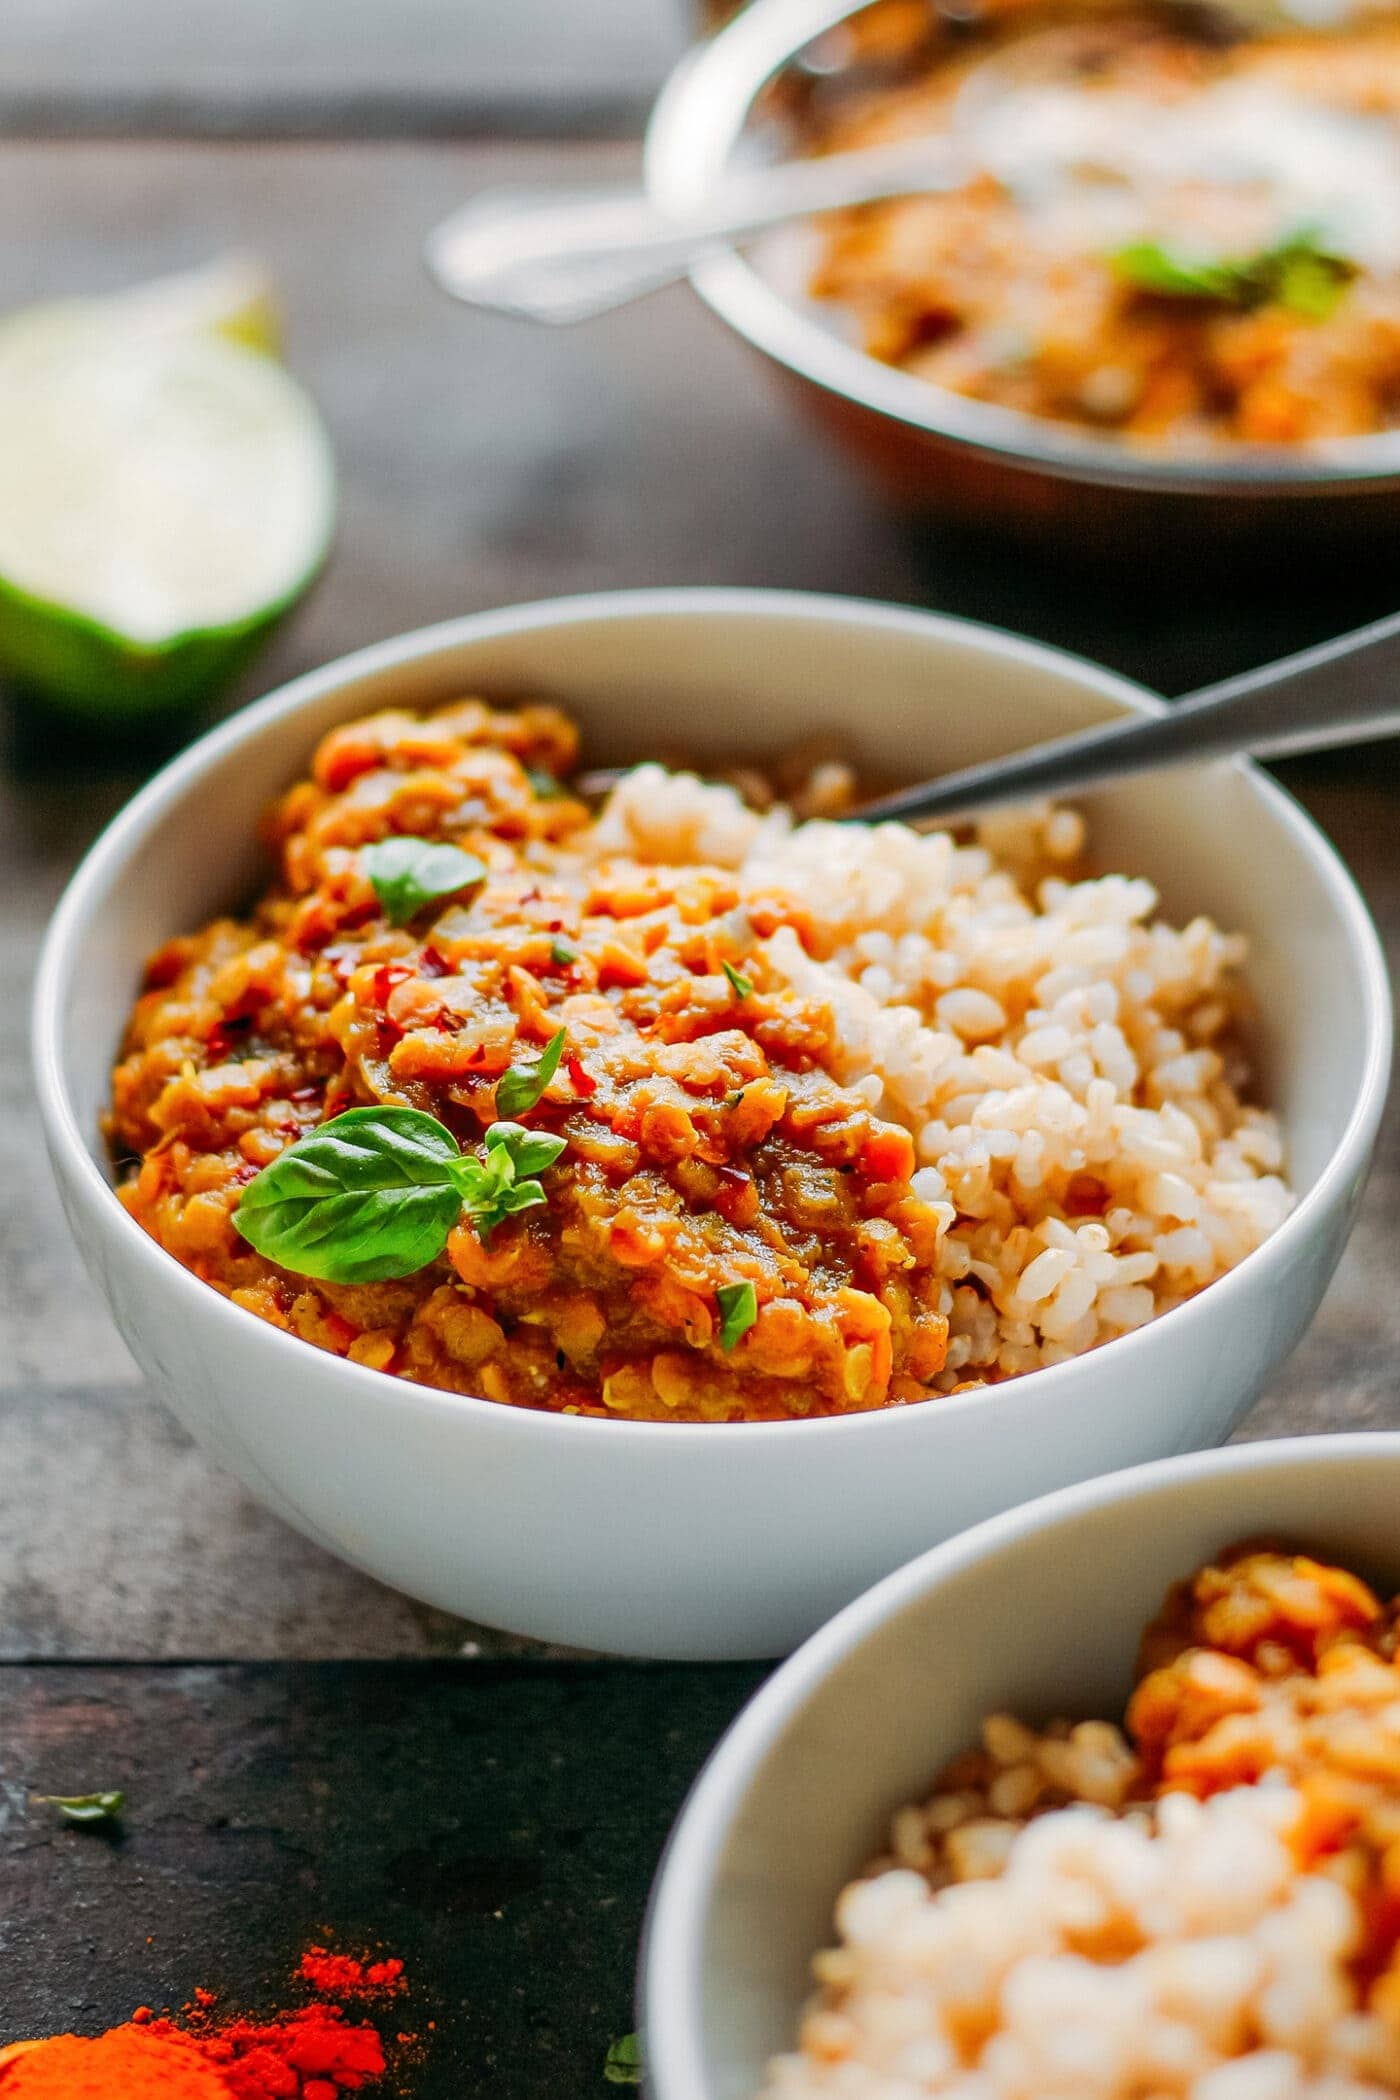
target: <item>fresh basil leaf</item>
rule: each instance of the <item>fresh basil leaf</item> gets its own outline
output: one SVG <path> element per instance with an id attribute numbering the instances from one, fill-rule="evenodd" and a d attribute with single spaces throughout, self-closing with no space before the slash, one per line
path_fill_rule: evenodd
<path id="1" fill-rule="evenodd" d="M 439 1257 L 463 1206 L 462 1171 L 477 1164 L 463 1159 L 451 1132 L 429 1114 L 403 1107 L 363 1107 L 335 1117 L 288 1148 L 248 1185 L 234 1214 L 234 1226 L 259 1254 L 298 1275 L 345 1284 L 376 1282 L 413 1274 Z"/>
<path id="2" fill-rule="evenodd" d="M 484 1244 L 488 1244 L 493 1230 L 505 1217 L 545 1204 L 548 1196 L 536 1176 L 550 1166 L 566 1148 L 566 1140 L 546 1133 L 528 1131 L 518 1124 L 504 1120 L 493 1123 L 485 1133 L 485 1159 L 468 1163 L 475 1169 L 476 1180 L 471 1192 L 464 1192 L 464 1205 Z"/>
<path id="3" fill-rule="evenodd" d="M 489 1155 L 497 1151 L 508 1151 L 515 1175 L 536 1175 L 546 1170 L 566 1148 L 567 1141 L 563 1138 L 542 1132 L 532 1132 L 515 1123 L 498 1121 L 487 1130 L 485 1140 Z"/>
<path id="4" fill-rule="evenodd" d="M 753 981 L 733 967 L 728 961 L 724 959 L 721 966 L 737 998 L 742 1000 L 750 996 L 754 989 Z"/>
<path id="5" fill-rule="evenodd" d="M 550 800 L 567 798 L 569 792 L 567 788 L 554 774 L 543 768 L 528 767 L 524 770 L 537 799 Z"/>
<path id="6" fill-rule="evenodd" d="M 617 2085 L 641 2085 L 643 2077 L 643 2061 L 640 2034 L 633 2033 L 616 2038 L 609 2047 L 603 2069 L 603 2077 L 607 2082 Z"/>
<path id="7" fill-rule="evenodd" d="M 1337 258 L 1320 253 L 1301 250 L 1280 256 L 1277 283 L 1277 303 L 1303 318 L 1317 320 L 1327 319 L 1342 299 L 1354 272 Z"/>
<path id="8" fill-rule="evenodd" d="M 561 937 L 555 937 L 551 943 L 551 960 L 560 967 L 568 966 L 579 959 L 579 950 L 569 942 Z"/>
<path id="9" fill-rule="evenodd" d="M 512 1066 L 501 1076 L 496 1089 L 496 1105 L 499 1115 L 509 1118 L 535 1107 L 556 1073 L 565 1043 L 565 1030 L 561 1028 L 551 1039 L 538 1062 L 532 1066 Z"/>
<path id="10" fill-rule="evenodd" d="M 741 1283 L 721 1286 L 716 1289 L 716 1298 L 721 1313 L 720 1346 L 727 1353 L 732 1350 L 738 1341 L 755 1323 L 758 1309 L 755 1286 L 750 1280 Z"/>
<path id="11" fill-rule="evenodd" d="M 528 1179 L 514 1184 L 502 1191 L 497 1200 L 497 1207 L 503 1215 L 511 1215 L 525 1210 L 543 1205 L 547 1200 L 542 1184 L 536 1179 Z"/>
<path id="12" fill-rule="evenodd" d="M 1114 269 L 1122 278 L 1140 289 L 1165 297 L 1204 299 L 1235 303 L 1241 299 L 1241 280 L 1238 270 L 1221 262 L 1172 251 L 1160 242 L 1145 240 L 1120 248 L 1112 258 Z"/>
<path id="13" fill-rule="evenodd" d="M 56 1808 L 67 1821 L 81 1825 L 88 1825 L 117 1819 L 125 1804 L 125 1795 L 120 1789 L 68 1797 L 38 1795 L 38 1800 Z"/>
<path id="14" fill-rule="evenodd" d="M 537 1177 L 562 1154 L 567 1140 L 502 1121 L 487 1130 L 484 1155 L 462 1154 L 447 1127 L 421 1111 L 398 1107 L 368 1107 L 347 1111 L 296 1142 L 250 1182 L 233 1217 L 236 1229 L 261 1255 L 296 1274 L 349 1285 L 410 1276 L 437 1259 L 464 1211 L 485 1242 L 500 1219 L 548 1200 Z"/>
<path id="15" fill-rule="evenodd" d="M 390 922 L 398 927 L 408 924 L 426 905 L 484 880 L 488 873 L 486 865 L 476 856 L 447 843 L 408 836 L 392 836 L 363 848 L 361 863 Z"/>
<path id="16" fill-rule="evenodd" d="M 1273 302 L 1305 318 L 1324 319 L 1332 312 L 1356 273 L 1356 265 L 1333 249 L 1317 229 L 1302 226 L 1272 246 L 1241 258 L 1208 258 L 1182 254 L 1152 240 L 1129 245 L 1111 258 L 1118 274 L 1141 289 L 1160 296 L 1211 300 L 1243 309 Z"/>

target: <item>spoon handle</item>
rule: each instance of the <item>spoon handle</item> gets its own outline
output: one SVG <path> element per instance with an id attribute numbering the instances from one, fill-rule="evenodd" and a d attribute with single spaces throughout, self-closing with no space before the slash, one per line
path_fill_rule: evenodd
<path id="1" fill-rule="evenodd" d="M 1400 734 L 1400 617 L 1398 613 L 1312 648 L 1186 695 L 1161 714 L 1118 720 L 979 765 L 862 805 L 852 816 L 860 821 L 944 818 L 1023 798 L 1076 792 L 1129 774 L 1240 753 L 1269 758 Z"/>
<path id="2" fill-rule="evenodd" d="M 680 220 L 665 214 L 641 191 L 624 187 L 489 191 L 476 196 L 429 235 L 425 250 L 428 266 L 442 287 L 461 301 L 524 317 L 564 324 L 598 314 L 681 276 L 701 257 L 727 242 L 776 224 L 859 203 L 954 186 L 966 177 L 966 160 L 946 142 L 925 139 L 770 167 L 731 176 L 705 211 Z"/>

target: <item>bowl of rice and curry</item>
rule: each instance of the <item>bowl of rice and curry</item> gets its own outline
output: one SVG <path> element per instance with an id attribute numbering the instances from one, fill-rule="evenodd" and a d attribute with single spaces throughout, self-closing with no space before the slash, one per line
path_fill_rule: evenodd
<path id="1" fill-rule="evenodd" d="M 1400 1666 L 1394 1521 L 1400 1459 L 1392 1436 L 1373 1434 L 1258 1444 L 1156 1464 L 1047 1498 L 928 1554 L 843 1612 L 763 1688 L 713 1756 L 674 1832 L 652 1903 L 641 1978 L 649 2073 L 656 2100 L 915 2100 L 1379 2100 L 1400 2090 L 1400 1912 L 1394 1871 L 1400 1830 Z"/>
<path id="2" fill-rule="evenodd" d="M 841 212 L 706 258 L 693 275 L 700 297 L 776 367 L 816 421 L 902 495 L 953 514 L 1055 534 L 1071 522 L 1078 544 L 1140 551 L 1166 534 L 1264 546 L 1303 533 L 1310 547 L 1393 520 L 1400 478 L 1400 16 L 1394 6 L 1185 5 L 1176 0 L 979 0 L 966 8 L 887 0 L 862 8 L 800 0 L 758 0 L 679 68 L 654 111 L 646 159 L 652 195 L 678 213 L 695 209 L 732 163 L 927 143 L 942 187 Z"/>
<path id="3" fill-rule="evenodd" d="M 1389 1067 L 1388 1000 L 1374 933 L 1347 874 L 1297 807 L 1248 765 L 1217 765 L 934 833 L 846 821 L 866 782 L 928 774 L 1123 710 L 1160 703 L 1092 667 L 992 632 L 898 609 L 756 592 L 638 593 L 483 615 L 362 653 L 248 709 L 167 767 L 96 844 L 54 919 L 36 995 L 36 1057 L 47 1132 L 71 1221 L 136 1356 L 172 1408 L 260 1495 L 316 1539 L 414 1594 L 489 1622 L 581 1645 L 675 1655 L 772 1654 L 927 1542 L 1050 1486 L 1224 1435 L 1305 1326 L 1345 1241 Z"/>

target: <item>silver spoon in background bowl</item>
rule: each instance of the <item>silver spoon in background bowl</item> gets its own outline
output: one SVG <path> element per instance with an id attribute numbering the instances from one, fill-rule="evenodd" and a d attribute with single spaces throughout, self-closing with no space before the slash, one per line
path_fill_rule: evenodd
<path id="1" fill-rule="evenodd" d="M 440 286 L 459 301 L 525 319 L 563 325 L 591 318 L 679 279 L 706 255 L 770 227 L 859 204 L 957 188 L 970 178 L 967 154 L 944 141 L 923 139 L 755 169 L 729 178 L 704 213 L 682 220 L 664 212 L 641 190 L 628 186 L 494 190 L 480 193 L 435 229 L 424 244 L 427 265 Z"/>

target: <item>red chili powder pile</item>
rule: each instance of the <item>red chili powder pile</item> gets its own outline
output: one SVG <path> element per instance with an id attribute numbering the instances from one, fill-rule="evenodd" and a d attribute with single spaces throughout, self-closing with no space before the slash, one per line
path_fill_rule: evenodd
<path id="1" fill-rule="evenodd" d="M 319 2004 L 281 2012 L 263 2020 L 218 2016 L 212 1994 L 199 1990 L 182 2018 L 160 2017 L 142 2007 L 129 2022 L 97 2037 L 60 2036 L 0 2051 L 0 2100 L 336 2100 L 374 2085 L 386 2072 L 382 2038 L 372 2025 L 350 2021 L 338 2004 Z M 363 1996 L 404 1990 L 403 1964 L 395 1959 L 360 1961 L 313 1947 L 298 1968 L 298 1978 L 325 1996 Z"/>

